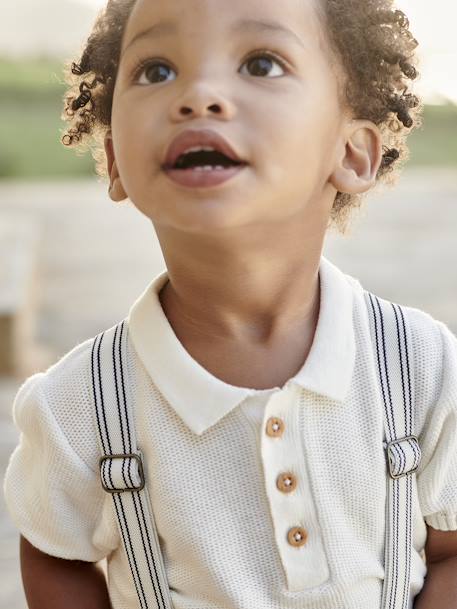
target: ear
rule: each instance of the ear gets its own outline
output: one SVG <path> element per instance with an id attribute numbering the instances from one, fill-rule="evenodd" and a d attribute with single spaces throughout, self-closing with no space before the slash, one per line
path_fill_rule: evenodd
<path id="1" fill-rule="evenodd" d="M 125 200 L 128 196 L 125 191 L 118 171 L 114 153 L 114 150 L 111 131 L 108 131 L 104 139 L 104 144 L 107 161 L 107 167 L 110 178 L 109 196 L 113 201 L 118 202 Z"/>
<path id="2" fill-rule="evenodd" d="M 359 119 L 353 120 L 346 124 L 344 139 L 344 148 L 329 180 L 337 190 L 344 193 L 355 194 L 368 191 L 376 183 L 376 176 L 382 160 L 382 138 L 380 130 L 372 121 Z"/>

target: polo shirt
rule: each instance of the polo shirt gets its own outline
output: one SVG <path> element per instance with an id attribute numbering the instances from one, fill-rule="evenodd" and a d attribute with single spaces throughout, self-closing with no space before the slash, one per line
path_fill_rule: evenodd
<path id="1" fill-rule="evenodd" d="M 362 284 L 322 256 L 320 263 L 320 309 L 316 331 L 309 355 L 298 372 L 281 387 L 260 390 L 234 386 L 219 380 L 192 358 L 177 338 L 162 309 L 158 295 L 168 278 L 167 270 L 155 277 L 131 308 L 128 315 L 127 377 L 135 410 L 138 443 L 146 463 L 146 476 L 174 609 L 380 609 L 384 574 L 386 487 L 386 464 L 384 451 L 384 408 L 378 381 Z M 108 587 L 113 609 L 136 609 L 139 605 L 118 530 L 111 496 L 101 489 L 98 467 L 99 452 L 97 440 L 91 377 L 91 338 L 80 344 L 44 372 L 29 377 L 18 390 L 13 406 L 13 418 L 22 435 L 9 463 L 4 482 L 5 501 L 14 524 L 33 545 L 52 556 L 89 561 L 107 560 Z M 427 570 L 424 558 L 426 523 L 440 530 L 457 530 L 457 339 L 446 325 L 417 308 L 403 307 L 412 331 L 415 382 L 414 429 L 422 449 L 422 460 L 413 482 L 413 544 L 409 608 L 423 585 Z"/>

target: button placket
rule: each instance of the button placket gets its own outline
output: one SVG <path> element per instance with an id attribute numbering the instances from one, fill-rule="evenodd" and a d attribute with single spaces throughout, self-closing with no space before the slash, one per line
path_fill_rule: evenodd
<path id="1" fill-rule="evenodd" d="M 291 493 L 297 486 L 297 478 L 290 472 L 283 472 L 278 475 L 276 479 L 276 486 L 278 490 L 284 493 Z M 282 438 L 286 427 L 284 420 L 277 416 L 273 416 L 268 419 L 265 428 L 266 433 L 269 437 L 276 438 Z M 308 536 L 306 530 L 302 527 L 295 526 L 289 529 L 287 536 L 288 542 L 293 546 L 298 547 L 304 545 Z"/>
<path id="2" fill-rule="evenodd" d="M 265 408 L 261 439 L 261 448 L 267 494 L 274 526 L 272 533 L 275 537 L 277 547 L 283 566 L 289 591 L 299 591 L 316 586 L 328 579 L 328 567 L 317 525 L 317 516 L 310 490 L 306 466 L 303 460 L 303 448 L 299 425 L 298 406 L 301 389 L 291 386 L 286 389 L 272 394 Z"/>

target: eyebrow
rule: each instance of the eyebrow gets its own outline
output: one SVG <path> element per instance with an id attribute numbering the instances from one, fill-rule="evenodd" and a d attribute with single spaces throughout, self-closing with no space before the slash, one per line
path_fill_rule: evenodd
<path id="1" fill-rule="evenodd" d="M 298 44 L 305 49 L 305 44 L 297 34 L 286 27 L 275 21 L 244 19 L 234 23 L 230 28 L 230 33 L 244 33 L 248 32 L 255 33 L 270 33 L 279 34 Z M 179 28 L 176 22 L 167 20 L 155 24 L 144 31 L 137 34 L 132 39 L 125 48 L 122 53 L 123 54 L 135 43 L 140 40 L 146 38 L 159 38 L 179 34 Z"/>

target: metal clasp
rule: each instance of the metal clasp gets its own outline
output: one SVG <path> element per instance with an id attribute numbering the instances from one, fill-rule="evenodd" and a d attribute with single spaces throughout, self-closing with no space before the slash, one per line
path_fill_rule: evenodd
<path id="1" fill-rule="evenodd" d="M 145 482 L 144 471 L 142 461 L 141 454 L 135 454 L 132 453 L 128 454 L 120 454 L 108 455 L 102 456 L 99 460 L 99 465 L 101 482 L 104 490 L 109 493 L 117 493 L 138 491 L 142 490 L 145 486 Z M 120 489 L 115 489 L 107 487 L 104 482 L 102 475 L 102 467 L 104 462 L 109 460 L 122 459 L 127 459 L 132 458 L 137 461 L 138 465 L 138 472 L 140 479 L 140 485 L 133 487 L 127 487 Z"/>
<path id="2" fill-rule="evenodd" d="M 413 435 L 398 439 L 388 443 L 384 443 L 386 450 L 386 454 L 390 475 L 394 479 L 398 479 L 415 472 L 419 466 L 421 458 L 421 451 L 417 437 Z M 404 472 L 396 474 L 393 469 L 393 465 L 389 455 L 393 458 L 394 462 L 398 461 L 398 455 L 391 450 L 391 447 L 398 445 L 405 444 L 403 448 L 407 456 L 413 449 L 411 445 L 407 441 L 412 441 L 416 448 L 414 452 L 414 460 L 416 459 L 416 455 L 418 455 L 417 463 L 416 467 L 408 469 L 406 468 Z"/>

